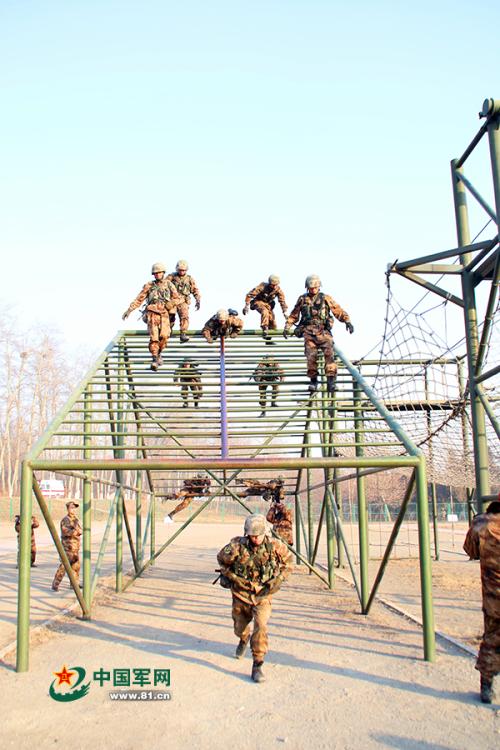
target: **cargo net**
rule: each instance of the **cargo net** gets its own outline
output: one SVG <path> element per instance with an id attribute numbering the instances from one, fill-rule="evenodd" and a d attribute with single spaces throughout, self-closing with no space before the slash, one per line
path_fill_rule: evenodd
<path id="1" fill-rule="evenodd" d="M 426 455 L 429 480 L 440 484 L 467 487 L 475 486 L 472 440 L 472 424 L 467 395 L 467 366 L 464 337 L 452 345 L 448 344 L 448 301 L 423 309 L 426 296 L 412 309 L 405 309 L 395 298 L 388 282 L 387 310 L 385 321 L 385 329 L 377 359 L 371 360 L 366 356 L 358 365 L 364 377 L 412 440 Z M 497 304 L 486 348 L 483 372 L 494 368 L 500 361 L 500 312 Z M 490 458 L 490 475 L 492 486 L 500 484 L 500 443 L 490 420 L 486 414 L 486 429 Z M 500 421 L 500 373 L 483 382 L 483 388 L 496 419 Z"/>

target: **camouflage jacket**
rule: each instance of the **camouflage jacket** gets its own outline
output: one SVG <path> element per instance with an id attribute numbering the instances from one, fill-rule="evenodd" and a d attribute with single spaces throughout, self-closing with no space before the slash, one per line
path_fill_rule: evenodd
<path id="1" fill-rule="evenodd" d="M 183 494 L 189 494 L 195 496 L 200 496 L 208 493 L 211 484 L 211 480 L 207 477 L 201 478 L 192 477 L 194 478 L 188 478 L 183 481 L 184 486 L 182 490 Z"/>
<path id="2" fill-rule="evenodd" d="M 283 381 L 284 377 L 284 374 L 282 369 L 274 359 L 270 359 L 266 360 L 262 360 L 254 371 L 252 377 L 257 383 L 261 383 L 279 381 Z"/>
<path id="3" fill-rule="evenodd" d="M 287 306 L 283 291 L 281 290 L 280 286 L 273 288 L 267 282 L 262 282 L 248 292 L 245 298 L 245 305 L 248 305 L 253 302 L 260 301 L 264 302 L 274 307 L 274 299 L 277 297 L 283 313 L 286 314 L 287 310 Z"/>
<path id="4" fill-rule="evenodd" d="M 266 515 L 266 520 L 278 529 L 285 529 L 291 530 L 293 526 L 292 512 L 283 502 L 274 502 Z"/>
<path id="5" fill-rule="evenodd" d="M 484 612 L 489 616 L 500 619 L 500 514 L 488 513 L 481 513 L 474 518 L 467 534 L 463 547 L 471 559 L 480 560 L 483 606 Z"/>
<path id="6" fill-rule="evenodd" d="M 201 298 L 199 290 L 193 277 L 187 274 L 183 276 L 181 276 L 176 273 L 172 273 L 167 276 L 167 280 L 173 284 L 177 291 L 182 302 L 189 304 L 191 295 L 195 298 L 196 302 L 200 303 Z"/>
<path id="7" fill-rule="evenodd" d="M 181 299 L 174 285 L 165 278 L 160 281 L 147 282 L 137 296 L 129 306 L 128 313 L 136 309 L 144 302 L 146 302 L 146 311 L 164 315 L 175 310 L 177 305 L 181 303 Z"/>
<path id="8" fill-rule="evenodd" d="M 79 543 L 79 538 L 82 534 L 82 529 L 80 521 L 75 514 L 69 514 L 62 518 L 60 523 L 61 533 L 61 539 L 63 543 L 66 541 L 73 541 L 77 540 Z"/>
<path id="9" fill-rule="evenodd" d="M 173 381 L 175 383 L 179 382 L 180 384 L 187 383 L 201 383 L 201 374 L 196 364 L 189 367 L 186 367 L 181 364 L 176 369 L 174 372 Z"/>
<path id="10" fill-rule="evenodd" d="M 32 542 L 35 540 L 34 529 L 39 527 L 39 522 L 36 516 L 32 516 L 31 529 L 31 538 Z M 16 514 L 15 519 L 15 530 L 19 535 L 20 531 L 20 516 Z"/>
<path id="11" fill-rule="evenodd" d="M 292 554 L 282 542 L 266 535 L 262 544 L 254 548 L 247 536 L 235 537 L 218 553 L 217 558 L 222 573 L 232 581 L 232 591 L 235 596 L 245 602 L 255 604 L 261 599 L 271 595 L 270 586 L 276 586 L 276 591 L 279 586 L 292 572 Z"/>
<path id="12" fill-rule="evenodd" d="M 206 322 L 202 330 L 202 334 L 207 340 L 216 339 L 219 337 L 226 337 L 228 336 L 233 338 L 237 336 L 243 328 L 243 322 L 239 317 L 231 315 L 229 316 L 227 321 L 221 322 L 215 314 Z"/>
<path id="13" fill-rule="evenodd" d="M 309 325 L 320 326 L 330 328 L 333 323 L 333 316 L 341 322 L 345 323 L 350 321 L 349 315 L 335 302 L 331 296 L 319 292 L 313 298 L 307 293 L 300 296 L 292 311 L 286 320 L 287 327 L 300 321 L 299 326 L 304 327 Z"/>

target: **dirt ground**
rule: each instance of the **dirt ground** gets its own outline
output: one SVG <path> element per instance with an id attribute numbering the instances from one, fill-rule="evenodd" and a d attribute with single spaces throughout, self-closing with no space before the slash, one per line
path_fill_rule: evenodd
<path id="1" fill-rule="evenodd" d="M 485 706 L 478 702 L 478 677 L 472 656 L 439 639 L 435 663 L 423 662 L 421 627 L 376 602 L 368 618 L 359 614 L 359 606 L 351 585 L 338 577 L 332 593 L 301 566 L 274 600 L 270 631 L 270 650 L 265 667 L 267 682 L 258 686 L 250 681 L 251 657 L 235 660 L 229 592 L 213 585 L 216 552 L 241 527 L 208 523 L 190 525 L 140 580 L 120 596 L 111 590 L 113 561 L 110 553 L 105 564 L 108 584 L 100 588 L 90 623 L 69 615 L 33 632 L 29 673 L 13 672 L 14 652 L 4 653 L 0 668 L 3 715 L 0 737 L 2 748 L 51 748 L 66 743 L 77 750 L 95 747 L 97 743 L 109 748 L 163 747 L 208 749 L 235 746 L 242 750 L 253 748 L 384 748 L 456 750 L 467 747 L 498 748 L 500 740 L 500 705 Z M 475 643 L 481 627 L 478 566 L 454 552 L 433 565 L 437 626 L 465 642 Z M 32 622 L 39 625 L 73 602 L 65 581 L 57 595 L 48 591 L 56 564 L 55 554 L 43 530 L 39 535 L 39 567 L 33 569 Z M 112 670 L 124 670 L 170 670 L 169 701 L 112 701 Z M 15 541 L 6 523 L 0 527 L 0 653 L 15 637 Z M 419 613 L 417 560 L 399 560 L 390 565 L 380 594 L 410 612 Z M 67 703 L 52 700 L 48 689 L 63 666 L 84 668 L 90 687 L 86 697 Z M 158 526 L 159 541 L 167 537 L 172 527 Z M 111 677 L 101 686 L 95 676 L 101 670 Z M 159 687 L 134 685 L 147 693 Z"/>

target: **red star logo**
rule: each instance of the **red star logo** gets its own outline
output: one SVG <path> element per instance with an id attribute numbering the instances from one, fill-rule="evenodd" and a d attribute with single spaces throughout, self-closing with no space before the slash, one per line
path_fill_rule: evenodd
<path id="1" fill-rule="evenodd" d="M 59 686 L 66 682 L 71 687 L 71 677 L 76 674 L 74 671 L 68 671 L 65 664 L 60 672 L 52 673 L 59 679 L 58 686 Z"/>

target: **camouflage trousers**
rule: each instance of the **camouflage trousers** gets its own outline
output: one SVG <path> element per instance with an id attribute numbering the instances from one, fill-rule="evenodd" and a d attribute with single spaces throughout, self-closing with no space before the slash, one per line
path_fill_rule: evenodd
<path id="1" fill-rule="evenodd" d="M 267 627 L 271 612 L 272 606 L 271 597 L 266 597 L 254 605 L 242 601 L 233 594 L 232 605 L 232 616 L 234 624 L 234 631 L 237 637 L 246 642 L 250 636 L 250 644 L 253 657 L 255 661 L 263 661 L 268 649 L 268 638 Z M 253 619 L 253 631 L 250 635 L 250 626 Z"/>
<path id="2" fill-rule="evenodd" d="M 71 566 L 78 580 L 80 570 L 79 547 L 72 545 L 66 546 L 63 542 L 63 546 Z M 54 587 L 59 587 L 60 584 L 66 572 L 63 563 L 61 562 L 55 574 L 52 585 Z"/>
<path id="3" fill-rule="evenodd" d="M 325 364 L 325 372 L 327 376 L 334 376 L 337 371 L 337 366 L 334 359 L 333 340 L 331 333 L 328 330 L 314 326 L 305 327 L 303 334 L 304 338 L 305 355 L 307 360 L 307 374 L 310 378 L 318 376 L 318 357 L 319 351 L 323 352 Z"/>
<path id="4" fill-rule="evenodd" d="M 182 493 L 179 495 L 183 498 L 181 502 L 169 513 L 170 517 L 171 517 L 179 513 L 190 505 L 194 498 L 194 495 L 185 495 Z"/>
<path id="5" fill-rule="evenodd" d="M 278 391 L 279 386 L 278 382 L 270 382 L 268 383 L 259 383 L 258 387 L 259 391 L 259 403 L 262 409 L 266 408 L 267 396 L 267 390 L 269 386 L 270 392 L 271 405 L 275 406 L 277 401 Z"/>
<path id="6" fill-rule="evenodd" d="M 36 544 L 34 539 L 32 536 L 31 545 L 31 565 L 32 567 L 35 563 L 36 559 Z M 17 563 L 17 567 L 19 567 L 20 542 L 19 534 L 18 535 L 18 540 L 17 538 L 18 544 Z"/>
<path id="7" fill-rule="evenodd" d="M 264 328 L 276 329 L 276 321 L 273 309 L 271 307 L 268 303 L 261 301 L 253 301 L 250 306 L 252 310 L 256 310 L 260 313 L 261 317 L 261 327 Z"/>
<path id="8" fill-rule="evenodd" d="M 476 665 L 476 669 L 478 669 L 484 678 L 491 679 L 496 675 L 500 673 L 500 617 L 494 617 L 484 612 L 484 634 L 480 646 Z"/>
<path id="9" fill-rule="evenodd" d="M 200 400 L 202 393 L 202 387 L 200 383 L 194 380 L 188 383 L 183 383 L 181 386 L 181 397 L 185 405 L 188 405 L 189 388 L 191 389 L 193 400 L 196 404 Z"/>
<path id="10" fill-rule="evenodd" d="M 292 546 L 294 541 L 293 536 L 293 527 L 288 523 L 284 522 L 283 524 L 278 523 L 273 526 L 273 531 L 282 539 L 288 544 Z"/>
<path id="11" fill-rule="evenodd" d="M 180 328 L 181 332 L 187 331 L 189 327 L 189 304 L 185 302 L 181 302 L 177 307 L 176 312 L 170 313 L 170 325 L 172 329 L 174 325 L 177 313 L 179 320 Z"/>
<path id="12" fill-rule="evenodd" d="M 157 357 L 163 350 L 166 347 L 171 331 L 169 316 L 167 313 L 165 315 L 148 311 L 147 316 L 147 325 L 150 338 L 149 347 L 150 352 L 153 357 Z"/>

